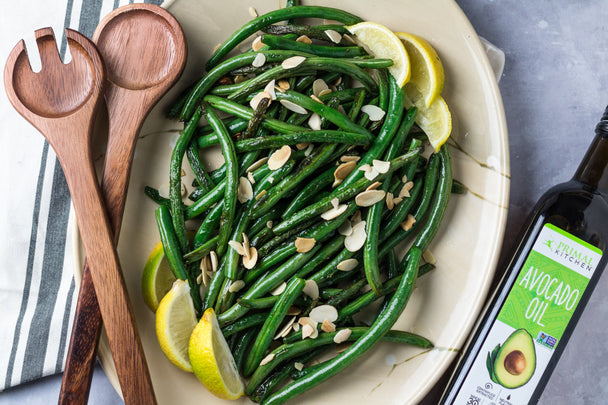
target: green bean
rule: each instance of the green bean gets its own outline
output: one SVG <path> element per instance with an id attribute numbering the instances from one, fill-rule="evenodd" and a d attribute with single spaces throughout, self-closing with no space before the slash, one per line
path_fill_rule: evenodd
<path id="1" fill-rule="evenodd" d="M 271 101 L 271 99 L 267 98 L 262 98 L 259 102 L 255 110 L 254 109 L 254 114 L 248 123 L 247 128 L 243 133 L 241 137 L 244 140 L 252 137 L 256 134 L 266 112 L 267 111 Z"/>
<path id="2" fill-rule="evenodd" d="M 252 299 L 242 298 L 238 299 L 237 302 L 240 306 L 250 309 L 265 309 L 270 308 L 275 305 L 276 302 L 279 298 L 279 296 L 273 296 L 275 295 L 261 298 L 250 298 Z M 265 319 L 268 314 L 263 314 Z"/>
<path id="3" fill-rule="evenodd" d="M 465 194 L 467 191 L 467 189 L 465 185 L 461 182 L 457 180 L 453 179 L 453 181 L 451 191 L 452 194 Z"/>
<path id="4" fill-rule="evenodd" d="M 290 231 L 274 237 L 267 242 L 262 245 L 258 250 L 259 256 L 264 257 L 272 252 L 276 248 L 284 243 L 288 243 L 293 244 L 297 235 L 301 234 L 301 232 L 306 230 L 313 224 L 306 223 L 292 229 Z"/>
<path id="5" fill-rule="evenodd" d="M 366 279 L 359 279 L 350 286 L 342 291 L 341 293 L 335 295 L 328 300 L 325 304 L 331 305 L 335 307 L 339 307 L 342 303 L 348 300 L 360 291 L 366 283 Z"/>
<path id="6" fill-rule="evenodd" d="M 164 205 L 170 208 L 170 200 L 167 198 L 161 196 L 158 190 L 148 186 L 145 186 L 144 191 L 145 195 L 147 196 L 153 201 L 159 205 Z"/>
<path id="7" fill-rule="evenodd" d="M 241 42 L 256 32 L 271 24 L 288 19 L 301 18 L 324 18 L 338 21 L 348 25 L 351 25 L 362 21 L 359 17 L 341 10 L 331 8 L 315 6 L 298 6 L 276 10 L 260 16 L 248 22 L 236 31 L 222 44 L 217 49 L 207 62 L 205 68 L 209 71 L 228 53 Z"/>
<path id="8" fill-rule="evenodd" d="M 209 212 L 207 216 L 197 231 L 194 237 L 193 244 L 194 249 L 199 247 L 210 239 L 213 232 L 218 229 L 219 224 L 223 207 L 223 201 L 221 201 L 213 207 Z"/>
<path id="9" fill-rule="evenodd" d="M 197 261 L 208 255 L 212 250 L 216 249 L 218 243 L 219 237 L 215 236 L 210 239 L 194 250 L 188 253 L 183 256 L 185 263 L 192 263 Z"/>
<path id="10" fill-rule="evenodd" d="M 233 352 L 233 356 L 238 370 L 241 372 L 243 367 L 245 358 L 254 339 L 258 332 L 256 328 L 250 328 L 243 333 L 238 336 L 236 344 L 236 347 Z"/>
<path id="11" fill-rule="evenodd" d="M 302 208 L 324 188 L 329 185 L 334 181 L 334 177 L 335 167 L 330 167 L 312 180 L 306 185 L 302 189 L 292 200 L 281 216 L 286 219 Z M 331 161 L 330 157 L 329 161 Z"/>
<path id="12" fill-rule="evenodd" d="M 345 26 L 336 24 L 328 25 L 311 26 L 305 25 L 297 25 L 292 24 L 288 25 L 270 25 L 262 29 L 263 32 L 275 35 L 283 35 L 292 33 L 298 36 L 306 35 L 311 39 L 316 39 L 328 41 L 326 30 L 334 30 L 341 34 L 349 33 Z"/>
<path id="13" fill-rule="evenodd" d="M 222 260 L 218 270 L 214 273 L 211 279 L 204 296 L 203 301 L 203 311 L 209 308 L 213 308 L 219 294 L 221 288 L 225 279 L 224 266 L 224 260 Z"/>
<path id="14" fill-rule="evenodd" d="M 366 96 L 366 91 L 363 89 L 357 89 L 357 92 L 355 98 L 355 102 L 349 113 L 349 119 L 354 122 L 355 122 L 358 115 L 362 106 Z"/>
<path id="15" fill-rule="evenodd" d="M 289 282 L 285 290 L 280 296 L 278 300 L 271 310 L 271 315 L 267 317 L 254 343 L 246 360 L 243 373 L 246 377 L 252 374 L 263 358 L 271 343 L 287 312 L 297 297 L 302 291 L 305 284 L 304 280 L 296 277 Z"/>
<path id="16" fill-rule="evenodd" d="M 300 269 L 296 275 L 297 277 L 304 278 L 313 271 L 323 262 L 330 259 L 334 253 L 342 247 L 344 243 L 344 236 L 337 236 L 323 246 L 323 247 L 315 257 L 307 263 Z"/>
<path id="17" fill-rule="evenodd" d="M 306 52 L 319 56 L 341 58 L 365 55 L 367 54 L 363 48 L 358 46 L 346 47 L 327 46 L 312 44 L 286 39 L 282 37 L 273 35 L 262 35 L 262 42 L 274 49 L 283 49 Z"/>
<path id="18" fill-rule="evenodd" d="M 210 178 L 203 165 L 198 152 L 195 141 L 191 140 L 186 151 L 186 155 L 191 168 L 200 187 L 205 193 L 212 189 L 215 185 Z"/>
<path id="19" fill-rule="evenodd" d="M 264 401 L 264 405 L 278 405 L 322 382 L 346 368 L 370 348 L 388 332 L 404 309 L 411 295 L 417 275 L 421 252 L 418 248 L 413 248 L 405 271 L 398 288 L 382 318 L 375 321 L 369 329 L 347 349 L 336 357 L 326 362 L 320 367 L 309 374 L 271 395 Z M 250 384 L 254 381 L 252 376 Z"/>
<path id="20" fill-rule="evenodd" d="M 238 165 L 233 143 L 223 123 L 209 105 L 203 103 L 207 120 L 220 137 L 220 143 L 227 167 L 225 185 L 224 203 L 217 244 L 217 255 L 222 256 L 226 249 L 232 226 L 235 214 L 237 197 L 238 177 Z"/>
<path id="21" fill-rule="evenodd" d="M 224 326 L 222 329 L 222 333 L 226 338 L 243 330 L 256 326 L 263 324 L 268 316 L 266 313 L 258 313 L 244 317 L 229 325 Z"/>
<path id="22" fill-rule="evenodd" d="M 324 281 L 330 278 L 338 271 L 337 266 L 342 261 L 352 258 L 357 252 L 352 252 L 345 248 L 320 270 L 313 275 L 310 279 L 314 281 L 318 284 L 320 284 Z"/>

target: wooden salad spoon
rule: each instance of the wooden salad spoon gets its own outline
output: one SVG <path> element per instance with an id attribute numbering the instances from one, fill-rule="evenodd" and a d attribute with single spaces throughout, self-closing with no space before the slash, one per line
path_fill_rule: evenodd
<path id="1" fill-rule="evenodd" d="M 94 34 L 93 38 L 105 63 L 108 78 L 105 94 L 109 120 L 108 142 L 101 183 L 101 187 L 114 237 L 114 242 L 117 243 L 124 211 L 131 166 L 136 143 L 143 121 L 156 103 L 173 85 L 181 75 L 186 62 L 187 46 L 181 27 L 175 18 L 163 8 L 148 4 L 132 4 L 115 9 L 101 21 Z M 58 404 L 86 404 L 95 362 L 95 355 L 101 328 L 101 317 L 90 270 L 85 262 L 65 369 Z"/>
<path id="2" fill-rule="evenodd" d="M 66 35 L 72 58 L 68 65 L 61 62 L 52 28 L 36 30 L 35 35 L 43 68 L 38 74 L 32 71 L 23 40 L 12 49 L 5 67 L 4 84 L 10 101 L 17 111 L 41 132 L 55 151 L 64 171 L 74 206 L 82 240 L 91 270 L 91 274 L 107 333 L 110 347 L 125 400 L 129 404 L 156 404 L 151 380 L 119 262 L 93 164 L 91 143 L 94 116 L 100 104 L 105 75 L 105 69 L 98 51 L 92 42 L 77 32 L 67 28 Z"/>

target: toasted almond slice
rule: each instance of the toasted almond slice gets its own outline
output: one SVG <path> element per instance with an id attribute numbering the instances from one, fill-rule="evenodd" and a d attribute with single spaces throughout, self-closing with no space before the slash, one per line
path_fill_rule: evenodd
<path id="1" fill-rule="evenodd" d="M 307 337 L 311 337 L 313 333 L 316 330 L 309 324 L 305 324 L 302 328 L 302 339 L 306 339 Z"/>
<path id="2" fill-rule="evenodd" d="M 387 208 L 388 210 L 392 210 L 394 207 L 394 197 L 392 193 L 388 192 L 386 195 L 386 200 L 385 198 Z"/>
<path id="3" fill-rule="evenodd" d="M 390 162 L 386 161 L 378 160 L 374 159 L 372 162 L 373 168 L 375 168 L 378 172 L 383 174 L 388 172 L 390 168 Z"/>
<path id="4" fill-rule="evenodd" d="M 401 181 L 403 182 L 401 183 L 407 183 L 408 181 L 407 175 L 405 174 L 404 174 Z"/>
<path id="5" fill-rule="evenodd" d="M 332 204 L 333 208 L 337 209 L 339 205 L 340 201 L 337 197 L 335 198 L 334 198 L 329 202 Z"/>
<path id="6" fill-rule="evenodd" d="M 326 30 L 324 31 L 326 35 L 333 43 L 338 44 L 341 42 L 342 36 L 341 34 L 334 30 L 329 29 L 331 30 Z"/>
<path id="7" fill-rule="evenodd" d="M 309 317 L 300 317 L 298 320 L 298 324 L 303 325 L 301 326 L 311 323 L 311 321 Z"/>
<path id="8" fill-rule="evenodd" d="M 321 91 L 329 89 L 328 85 L 327 84 L 323 79 L 319 78 L 314 81 L 312 85 L 313 93 L 315 96 L 319 97 Z"/>
<path id="9" fill-rule="evenodd" d="M 393 202 L 395 206 L 401 203 L 403 199 L 404 198 L 398 197 L 397 198 L 393 198 Z"/>
<path id="10" fill-rule="evenodd" d="M 275 85 L 275 81 L 274 79 L 267 83 L 267 84 L 264 89 L 264 91 L 270 95 L 271 99 L 272 100 L 276 100 Z"/>
<path id="11" fill-rule="evenodd" d="M 242 280 L 236 280 L 230 285 L 229 290 L 229 292 L 236 292 L 240 290 L 245 286 L 245 282 Z"/>
<path id="12" fill-rule="evenodd" d="M 266 98 L 271 99 L 271 95 L 264 91 L 262 91 L 254 96 L 249 102 L 250 106 L 253 110 L 256 110 L 260 102 L 263 98 Z"/>
<path id="13" fill-rule="evenodd" d="M 356 162 L 360 160 L 360 158 L 359 156 L 349 155 L 345 155 L 340 158 L 340 160 L 343 162 L 348 162 L 352 161 Z"/>
<path id="14" fill-rule="evenodd" d="M 283 166 L 289 159 L 291 155 L 292 150 L 288 145 L 284 145 L 284 146 L 272 153 L 268 160 L 268 166 L 270 170 L 276 170 Z"/>
<path id="15" fill-rule="evenodd" d="M 416 221 L 415 217 L 411 214 L 408 214 L 408 215 L 405 221 L 403 221 L 400 225 L 403 230 L 406 231 L 410 230 Z"/>
<path id="16" fill-rule="evenodd" d="M 288 90 L 290 87 L 290 85 L 288 81 L 286 80 L 280 80 L 278 83 L 279 87 L 285 90 Z"/>
<path id="17" fill-rule="evenodd" d="M 353 231 L 350 236 L 345 237 L 344 244 L 346 249 L 351 252 L 355 252 L 362 248 L 365 242 L 367 236 L 365 230 L 366 221 L 361 221 L 353 226 Z"/>
<path id="18" fill-rule="evenodd" d="M 299 315 L 302 311 L 299 307 L 291 305 L 286 314 L 286 316 L 292 316 Z"/>
<path id="19" fill-rule="evenodd" d="M 294 56 L 284 60 L 281 65 L 284 69 L 291 69 L 296 67 L 306 60 L 306 57 L 300 56 Z"/>
<path id="20" fill-rule="evenodd" d="M 273 225 L 273 221 L 271 220 L 270 220 L 266 222 L 266 227 L 271 229 Z"/>
<path id="21" fill-rule="evenodd" d="M 255 184 L 255 179 L 252 172 L 247 172 L 247 178 L 251 184 Z"/>
<path id="22" fill-rule="evenodd" d="M 357 259 L 353 258 L 349 258 L 342 261 L 337 265 L 337 269 L 341 271 L 345 271 L 345 272 L 353 270 L 357 267 L 359 263 Z"/>
<path id="23" fill-rule="evenodd" d="M 232 240 L 231 239 L 228 243 L 229 246 L 236 251 L 239 255 L 244 256 L 245 256 L 245 251 L 242 244 L 236 241 Z"/>
<path id="24" fill-rule="evenodd" d="M 326 95 L 332 93 L 332 90 L 328 88 L 327 89 L 321 90 L 318 95 L 318 97 L 321 97 Z M 338 108 L 341 107 L 340 105 Z"/>
<path id="25" fill-rule="evenodd" d="M 266 190 L 263 190 L 255 196 L 255 199 L 258 200 L 263 197 L 266 193 Z"/>
<path id="26" fill-rule="evenodd" d="M 291 330 L 296 319 L 296 316 L 292 316 L 283 327 L 275 336 L 273 340 L 275 340 L 286 336 Z"/>
<path id="27" fill-rule="evenodd" d="M 245 256 L 243 256 L 243 266 L 247 269 L 251 269 L 256 265 L 258 258 L 258 253 L 256 248 L 254 247 L 250 247 L 249 249 L 249 253 L 250 253 L 249 257 Z"/>
<path id="28" fill-rule="evenodd" d="M 253 189 L 251 183 L 248 179 L 244 177 L 240 177 L 238 186 L 237 191 L 237 195 L 238 201 L 242 204 L 252 199 L 253 197 Z"/>
<path id="29" fill-rule="evenodd" d="M 370 121 L 380 121 L 384 117 L 385 113 L 386 112 L 379 107 L 374 105 L 369 104 L 371 105 L 365 105 L 361 107 L 361 111 L 369 116 Z"/>
<path id="30" fill-rule="evenodd" d="M 379 174 L 377 170 L 374 167 L 370 167 L 372 168 L 368 171 L 364 173 L 364 177 L 370 181 L 375 179 Z"/>
<path id="31" fill-rule="evenodd" d="M 356 45 L 356 41 L 351 36 L 347 34 L 343 34 L 343 38 Z"/>
<path id="32" fill-rule="evenodd" d="M 348 206 L 345 204 L 341 204 L 322 213 L 321 216 L 324 220 L 328 221 L 336 218 L 346 211 L 346 210 Z"/>
<path id="33" fill-rule="evenodd" d="M 348 340 L 352 333 L 352 330 L 347 328 L 348 329 L 343 329 L 336 333 L 336 334 L 333 339 L 335 343 L 339 344 L 344 342 Z"/>
<path id="34" fill-rule="evenodd" d="M 324 104 L 322 100 L 318 99 L 320 98 L 313 94 L 309 97 L 311 97 L 311 99 L 321 104 Z"/>
<path id="35" fill-rule="evenodd" d="M 362 219 L 360 210 L 357 210 L 350 219 L 352 226 L 354 226 L 360 222 L 361 222 Z"/>
<path id="36" fill-rule="evenodd" d="M 360 171 L 364 171 L 362 172 L 366 173 L 372 170 L 372 167 L 368 164 L 363 164 L 357 169 Z"/>
<path id="37" fill-rule="evenodd" d="M 297 249 L 298 254 L 299 253 L 304 253 L 309 251 L 315 246 L 316 240 L 313 238 L 307 238 L 297 237 L 294 243 Z"/>
<path id="38" fill-rule="evenodd" d="M 259 16 L 258 15 L 257 11 L 254 7 L 250 6 L 248 10 L 251 17 L 255 18 Z"/>
<path id="39" fill-rule="evenodd" d="M 364 207 L 368 207 L 373 205 L 384 199 L 386 192 L 383 190 L 370 190 L 359 193 L 355 198 L 355 203 L 359 206 Z"/>
<path id="40" fill-rule="evenodd" d="M 306 149 L 304 153 L 305 156 L 310 156 L 314 148 L 314 144 L 310 143 Z"/>
<path id="41" fill-rule="evenodd" d="M 217 271 L 218 267 L 218 257 L 216 252 L 215 251 L 211 251 L 209 255 L 211 264 L 211 269 L 213 272 Z"/>
<path id="42" fill-rule="evenodd" d="M 312 40 L 307 36 L 306 35 L 302 35 L 296 39 L 296 43 L 297 42 L 308 44 L 312 44 Z"/>
<path id="43" fill-rule="evenodd" d="M 321 118 L 319 114 L 315 113 L 313 113 L 308 120 L 308 125 L 311 129 L 316 130 L 321 130 Z"/>
<path id="44" fill-rule="evenodd" d="M 276 296 L 280 295 L 285 291 L 287 284 L 284 282 L 283 282 L 269 293 L 272 294 L 270 295 Z"/>
<path id="45" fill-rule="evenodd" d="M 423 253 L 423 258 L 427 263 L 435 265 L 437 262 L 436 258 L 430 250 L 431 249 L 426 249 Z"/>
<path id="46" fill-rule="evenodd" d="M 263 157 L 252 164 L 245 170 L 248 172 L 253 172 L 267 163 L 268 159 L 268 157 Z"/>
<path id="47" fill-rule="evenodd" d="M 268 182 L 271 184 L 275 183 L 274 182 L 274 177 L 272 176 L 268 178 Z"/>
<path id="48" fill-rule="evenodd" d="M 382 183 L 378 181 L 375 182 L 369 185 L 366 189 L 366 191 L 375 190 L 379 187 Z"/>
<path id="49" fill-rule="evenodd" d="M 341 84 L 342 80 L 342 76 L 339 76 L 333 84 L 335 86 L 337 86 Z"/>
<path id="50" fill-rule="evenodd" d="M 332 188 L 335 188 L 340 185 L 343 181 L 344 180 L 338 179 L 334 179 L 334 180 L 332 184 Z"/>
<path id="51" fill-rule="evenodd" d="M 321 323 L 325 320 L 329 320 L 331 322 L 335 322 L 338 318 L 338 312 L 336 308 L 330 305 L 321 305 L 316 307 L 311 310 L 309 316 L 312 320 L 316 322 Z"/>
<path id="52" fill-rule="evenodd" d="M 300 362 L 295 362 L 294 364 L 294 368 L 299 371 L 300 371 L 304 368 L 304 364 Z"/>
<path id="53" fill-rule="evenodd" d="M 335 332 L 336 328 L 335 324 L 332 322 L 326 319 L 325 319 L 322 324 L 321 328 L 324 332 L 328 333 Z"/>
<path id="54" fill-rule="evenodd" d="M 261 360 L 260 365 L 261 366 L 267 364 L 273 360 L 275 356 L 275 354 L 271 353 L 269 354 Z"/>
<path id="55" fill-rule="evenodd" d="M 412 181 L 409 181 L 404 184 L 399 193 L 398 197 L 402 198 L 407 197 L 409 198 L 410 196 L 410 191 L 413 187 L 413 185 L 414 185 Z"/>
<path id="56" fill-rule="evenodd" d="M 314 300 L 318 299 L 319 297 L 319 291 L 317 283 L 313 280 L 306 280 L 305 285 L 303 291 L 303 293 L 307 295 Z"/>
<path id="57" fill-rule="evenodd" d="M 197 276 L 196 283 L 199 285 L 201 285 L 203 280 L 203 272 L 200 272 L 202 273 Z"/>
<path id="58" fill-rule="evenodd" d="M 300 324 L 296 323 L 295 322 L 292 326 L 293 330 L 297 332 L 300 330 Z"/>
<path id="59" fill-rule="evenodd" d="M 261 53 L 258 53 L 251 64 L 254 67 L 260 67 L 264 65 L 266 61 L 266 57 L 265 54 Z"/>
<path id="60" fill-rule="evenodd" d="M 348 220 L 346 220 L 340 225 L 338 229 L 338 233 L 344 236 L 347 236 L 351 234 L 352 232 L 352 226 L 350 221 Z"/>
<path id="61" fill-rule="evenodd" d="M 299 143 L 295 145 L 298 150 L 303 150 L 307 148 L 310 144 L 309 142 L 302 142 L 304 143 Z"/>
<path id="62" fill-rule="evenodd" d="M 308 112 L 306 109 L 290 101 L 285 99 L 283 99 L 279 101 L 284 107 L 293 112 L 300 114 L 307 114 Z"/>
<path id="63" fill-rule="evenodd" d="M 357 161 L 348 161 L 350 162 L 346 162 L 339 165 L 334 172 L 334 179 L 339 180 L 343 180 L 355 169 L 357 165 Z"/>

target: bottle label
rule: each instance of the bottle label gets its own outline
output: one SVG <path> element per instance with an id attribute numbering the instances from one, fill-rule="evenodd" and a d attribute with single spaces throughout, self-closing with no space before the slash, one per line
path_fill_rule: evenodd
<path id="1" fill-rule="evenodd" d="M 528 403 L 548 364 L 602 256 L 602 251 L 553 225 L 545 223 L 517 278 L 487 336 L 454 402 L 457 405 L 519 405 Z"/>

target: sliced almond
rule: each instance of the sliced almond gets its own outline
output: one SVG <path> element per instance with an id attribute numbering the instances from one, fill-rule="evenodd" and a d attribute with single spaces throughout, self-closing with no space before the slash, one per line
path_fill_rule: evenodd
<path id="1" fill-rule="evenodd" d="M 308 114 L 308 111 L 304 108 L 288 100 L 284 99 L 283 98 L 280 102 L 284 107 L 293 112 L 300 114 Z"/>
<path id="2" fill-rule="evenodd" d="M 338 233 L 344 236 L 347 236 L 351 234 L 352 232 L 352 226 L 350 221 L 349 220 L 345 220 L 338 228 Z"/>
<path id="3" fill-rule="evenodd" d="M 209 255 L 210 260 L 211 264 L 211 270 L 214 272 L 216 272 L 218 268 L 218 257 L 216 252 L 215 251 L 211 251 Z"/>
<path id="4" fill-rule="evenodd" d="M 270 220 L 266 222 L 266 227 L 271 229 L 273 225 L 273 221 L 271 220 Z"/>
<path id="5" fill-rule="evenodd" d="M 309 324 L 305 324 L 302 328 L 302 339 L 307 339 L 305 338 L 311 337 L 315 329 Z"/>
<path id="6" fill-rule="evenodd" d="M 355 39 L 351 37 L 351 36 L 347 34 L 343 34 L 343 38 L 356 45 L 356 43 Z"/>
<path id="7" fill-rule="evenodd" d="M 388 210 L 392 210 L 394 207 L 394 197 L 392 193 L 390 192 L 389 191 L 386 195 L 386 200 L 385 198 L 387 208 Z"/>
<path id="8" fill-rule="evenodd" d="M 260 365 L 261 366 L 267 364 L 273 360 L 275 356 L 275 354 L 271 353 L 269 354 L 261 360 Z"/>
<path id="9" fill-rule="evenodd" d="M 314 148 L 314 144 L 310 143 L 306 149 L 304 153 L 305 156 L 310 156 Z"/>
<path id="10" fill-rule="evenodd" d="M 202 273 L 198 275 L 196 281 L 198 285 L 201 285 L 202 283 L 203 277 L 203 273 Z"/>
<path id="11" fill-rule="evenodd" d="M 255 196 L 255 199 L 258 200 L 263 197 L 266 193 L 266 190 L 263 190 Z"/>
<path id="12" fill-rule="evenodd" d="M 341 84 L 342 80 L 342 76 L 340 76 L 340 78 L 339 76 L 333 84 L 335 86 L 337 86 Z"/>
<path id="13" fill-rule="evenodd" d="M 426 249 L 423 253 L 423 255 L 422 256 L 426 263 L 428 263 L 434 265 L 438 262 L 437 261 L 435 257 L 431 251 L 429 250 L 431 249 Z"/>
<path id="14" fill-rule="evenodd" d="M 374 105 L 369 104 L 371 105 L 365 105 L 361 107 L 361 111 L 366 114 L 367 114 L 371 122 L 372 121 L 380 121 L 384 117 L 385 113 L 386 112 L 379 107 Z"/>
<path id="15" fill-rule="evenodd" d="M 336 334 L 333 339 L 335 343 L 339 344 L 344 342 L 348 340 L 352 333 L 352 330 L 347 328 L 348 329 L 343 329 L 336 333 Z"/>
<path id="16" fill-rule="evenodd" d="M 282 89 L 285 90 L 288 90 L 290 87 L 289 81 L 285 80 L 281 80 L 278 82 L 278 86 Z"/>
<path id="17" fill-rule="evenodd" d="M 410 197 L 410 192 L 414 185 L 412 181 L 409 181 L 404 184 L 399 193 L 398 197 L 404 198 L 405 197 Z"/>
<path id="18" fill-rule="evenodd" d="M 386 194 L 385 190 L 367 190 L 369 191 L 364 191 L 358 194 L 355 198 L 355 203 L 359 206 L 364 207 L 368 207 L 373 205 L 383 200 Z"/>
<path id="19" fill-rule="evenodd" d="M 415 217 L 411 214 L 408 214 L 406 220 L 399 224 L 404 231 L 406 231 L 410 230 L 415 223 L 416 221 Z"/>
<path id="20" fill-rule="evenodd" d="M 353 226 L 353 231 L 350 236 L 345 237 L 344 244 L 346 249 L 351 252 L 355 252 L 362 248 L 365 242 L 367 236 L 365 231 L 366 221 L 361 221 Z"/>
<path id="21" fill-rule="evenodd" d="M 256 265 L 258 258 L 258 252 L 256 248 L 254 247 L 250 247 L 249 249 L 250 255 L 249 257 L 245 256 L 243 256 L 243 266 L 247 269 L 251 269 Z"/>
<path id="22" fill-rule="evenodd" d="M 313 113 L 308 120 L 308 125 L 311 129 L 316 130 L 321 130 L 321 118 L 319 114 L 315 113 Z"/>
<path id="23" fill-rule="evenodd" d="M 312 40 L 307 36 L 306 35 L 302 35 L 296 39 L 296 43 L 297 42 L 308 44 L 312 44 Z"/>
<path id="24" fill-rule="evenodd" d="M 314 300 L 318 299 L 319 297 L 319 289 L 317 283 L 313 280 L 306 280 L 303 292 L 305 294 Z"/>
<path id="25" fill-rule="evenodd" d="M 237 292 L 243 288 L 244 286 L 245 288 L 245 282 L 242 280 L 236 280 L 230 285 L 229 290 L 229 292 Z"/>
<path id="26" fill-rule="evenodd" d="M 247 178 L 251 184 L 255 184 L 255 179 L 252 172 L 247 172 Z"/>
<path id="27" fill-rule="evenodd" d="M 395 206 L 401 203 L 403 199 L 404 198 L 398 197 L 397 198 L 393 198 L 393 203 Z"/>
<path id="28" fill-rule="evenodd" d="M 275 183 L 274 182 L 274 177 L 272 176 L 268 178 L 268 182 L 271 184 Z"/>
<path id="29" fill-rule="evenodd" d="M 321 328 L 324 332 L 329 333 L 335 332 L 336 328 L 335 324 L 332 322 L 326 319 L 322 322 L 322 324 Z"/>
<path id="30" fill-rule="evenodd" d="M 297 150 L 303 150 L 307 148 L 310 144 L 309 142 L 302 142 L 304 143 L 299 143 L 295 145 Z"/>
<path id="31" fill-rule="evenodd" d="M 236 75 L 234 79 L 234 83 L 237 84 L 239 84 L 247 80 L 248 80 L 246 76 L 242 75 Z"/>
<path id="32" fill-rule="evenodd" d="M 336 218 L 343 214 L 347 209 L 349 207 L 345 204 L 341 204 L 336 207 L 333 207 L 327 211 L 323 212 L 321 216 L 324 220 L 328 221 Z"/>
<path id="33" fill-rule="evenodd" d="M 252 49 L 257 52 L 258 51 L 263 47 L 264 47 L 264 44 L 262 42 L 262 38 L 261 36 L 257 36 L 252 43 Z"/>
<path id="34" fill-rule="evenodd" d="M 371 181 L 375 179 L 379 174 L 379 173 L 374 167 L 370 167 L 372 168 L 368 171 L 364 173 L 364 177 L 369 180 Z"/>
<path id="35" fill-rule="evenodd" d="M 274 340 L 285 337 L 292 329 L 294 323 L 296 319 L 296 316 L 293 316 L 283 327 L 275 336 L 273 340 Z"/>
<path id="36" fill-rule="evenodd" d="M 312 100 L 321 104 L 324 104 L 322 100 L 318 99 L 320 98 L 313 94 L 310 96 Z"/>
<path id="37" fill-rule="evenodd" d="M 360 222 L 361 222 L 362 218 L 360 209 L 359 211 L 358 209 L 353 215 L 350 220 L 352 224 L 352 226 L 354 226 Z"/>
<path id="38" fill-rule="evenodd" d="M 266 61 L 266 57 L 265 54 L 261 53 L 258 53 L 254 59 L 251 64 L 254 67 L 260 67 L 264 65 Z"/>
<path id="39" fill-rule="evenodd" d="M 275 81 L 274 79 L 267 83 L 267 84 L 264 89 L 264 92 L 268 93 L 270 95 L 271 99 L 272 100 L 276 100 L 275 85 Z"/>
<path id="40" fill-rule="evenodd" d="M 281 295 L 285 290 L 287 285 L 286 282 L 283 282 L 270 292 L 271 295 L 276 296 Z"/>
<path id="41" fill-rule="evenodd" d="M 297 332 L 299 331 L 300 327 L 301 326 L 297 323 L 294 323 L 292 326 L 293 330 Z"/>
<path id="42" fill-rule="evenodd" d="M 242 204 L 252 199 L 253 197 L 253 189 L 251 183 L 248 179 L 244 177 L 240 177 L 238 186 L 237 191 L 237 195 L 238 201 Z"/>
<path id="43" fill-rule="evenodd" d="M 388 172 L 390 168 L 390 162 L 386 161 L 378 160 L 374 159 L 372 162 L 372 167 L 376 169 L 378 172 L 383 174 Z"/>
<path id="44" fill-rule="evenodd" d="M 259 16 L 258 15 L 257 11 L 254 7 L 250 6 L 248 10 L 249 13 L 251 17 L 255 18 Z"/>
<path id="45" fill-rule="evenodd" d="M 345 272 L 354 270 L 358 265 L 359 263 L 357 259 L 355 258 L 349 258 L 351 259 L 346 259 L 337 264 L 337 269 L 341 271 L 345 271 Z"/>
<path id="46" fill-rule="evenodd" d="M 263 98 L 266 98 L 271 99 L 271 95 L 264 91 L 263 91 L 259 93 L 258 93 L 251 99 L 249 103 L 250 107 L 254 110 L 256 110 L 260 102 Z"/>
<path id="47" fill-rule="evenodd" d="M 334 172 L 334 179 L 339 180 L 343 180 L 355 169 L 357 165 L 357 161 L 348 161 L 350 162 L 346 162 L 339 165 Z"/>
<path id="48" fill-rule="evenodd" d="M 294 68 L 298 66 L 306 60 L 306 58 L 302 56 L 294 56 L 284 60 L 281 65 L 284 69 L 290 69 Z"/>
<path id="49" fill-rule="evenodd" d="M 323 79 L 319 78 L 314 81 L 312 85 L 313 94 L 318 97 L 319 97 L 321 91 L 329 89 L 328 85 L 327 84 Z"/>
<path id="50" fill-rule="evenodd" d="M 286 314 L 286 316 L 292 316 L 299 315 L 302 311 L 299 307 L 291 305 Z"/>
<path id="51" fill-rule="evenodd" d="M 184 182 L 181 182 L 180 190 L 181 196 L 182 198 L 186 196 L 188 192 L 186 186 Z"/>
<path id="52" fill-rule="evenodd" d="M 407 175 L 405 174 L 404 174 L 401 181 L 403 182 L 401 183 L 407 183 L 408 181 Z"/>
<path id="53" fill-rule="evenodd" d="M 321 305 L 316 307 L 311 310 L 309 315 L 310 319 L 316 322 L 321 323 L 325 320 L 329 320 L 331 322 L 335 322 L 338 318 L 338 312 L 336 308 L 330 305 Z"/>
<path id="54" fill-rule="evenodd" d="M 315 246 L 316 240 L 313 238 L 309 238 L 297 237 L 294 243 L 297 249 L 298 254 L 299 253 L 305 253 L 311 250 Z"/>
<path id="55" fill-rule="evenodd" d="M 283 166 L 289 159 L 291 155 L 292 150 L 288 145 L 284 145 L 284 146 L 272 153 L 268 160 L 268 166 L 270 170 L 276 170 Z"/>
<path id="56" fill-rule="evenodd" d="M 340 160 L 343 162 L 349 162 L 353 161 L 356 162 L 360 160 L 360 158 L 359 156 L 349 155 L 345 155 L 340 158 Z"/>
<path id="57" fill-rule="evenodd" d="M 332 93 L 332 90 L 328 88 L 323 90 L 322 90 L 319 92 L 318 97 L 321 97 L 326 95 Z M 337 107 L 339 108 L 342 106 Z"/>
<path id="58" fill-rule="evenodd" d="M 236 251 L 239 255 L 244 256 L 245 256 L 245 251 L 242 244 L 236 241 L 232 240 L 231 239 L 228 243 L 229 246 Z"/>
<path id="59" fill-rule="evenodd" d="M 342 36 L 341 34 L 334 30 L 326 30 L 324 31 L 326 35 L 333 43 L 338 44 L 341 42 Z"/>
<path id="60" fill-rule="evenodd" d="M 300 371 L 304 368 L 304 364 L 300 362 L 295 362 L 294 364 L 294 368 L 299 371 Z"/>
<path id="61" fill-rule="evenodd" d="M 252 164 L 245 170 L 248 172 L 253 172 L 267 163 L 268 159 L 268 157 L 263 157 Z"/>
<path id="62" fill-rule="evenodd" d="M 369 185 L 366 189 L 366 191 L 375 190 L 379 187 L 382 183 L 378 181 L 375 182 Z"/>

